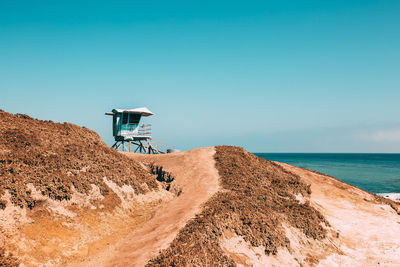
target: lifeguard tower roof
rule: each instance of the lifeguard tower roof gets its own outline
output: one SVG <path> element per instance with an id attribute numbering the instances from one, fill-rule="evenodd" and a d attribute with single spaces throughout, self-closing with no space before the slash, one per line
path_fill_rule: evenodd
<path id="1" fill-rule="evenodd" d="M 118 113 L 132 113 L 141 114 L 143 116 L 148 116 L 155 115 L 149 109 L 145 107 L 140 107 L 142 108 L 128 109 L 113 109 L 112 112 L 109 112 L 105 114 L 108 115 L 114 115 Z"/>

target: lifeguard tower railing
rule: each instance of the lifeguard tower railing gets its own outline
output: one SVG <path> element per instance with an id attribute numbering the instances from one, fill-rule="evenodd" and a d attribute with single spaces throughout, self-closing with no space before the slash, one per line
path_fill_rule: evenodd
<path id="1" fill-rule="evenodd" d="M 133 139 L 131 140 L 138 139 L 144 139 L 151 138 L 151 124 L 143 124 L 141 125 L 121 125 L 121 129 L 119 133 L 119 135 L 124 137 L 126 139 Z"/>
<path id="2" fill-rule="evenodd" d="M 142 137 L 151 137 L 151 124 L 142 124 L 144 125 L 140 125 L 137 129 L 137 133 L 136 131 L 135 136 Z"/>

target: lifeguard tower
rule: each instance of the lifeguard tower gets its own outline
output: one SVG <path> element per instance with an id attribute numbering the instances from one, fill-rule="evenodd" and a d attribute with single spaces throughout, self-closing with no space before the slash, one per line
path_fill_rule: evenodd
<path id="1" fill-rule="evenodd" d="M 149 154 L 157 154 L 164 153 L 151 144 L 151 124 L 145 124 L 139 125 L 142 116 L 146 117 L 154 115 L 150 110 L 145 107 L 140 108 L 130 109 L 114 109 L 110 112 L 104 114 L 113 116 L 113 135 L 115 139 L 115 144 L 111 147 L 117 150 L 121 148 L 123 151 L 127 151 L 125 144 L 128 143 L 129 152 L 133 151 L 132 150 L 132 145 L 134 145 L 134 152 L 144 153 Z"/>

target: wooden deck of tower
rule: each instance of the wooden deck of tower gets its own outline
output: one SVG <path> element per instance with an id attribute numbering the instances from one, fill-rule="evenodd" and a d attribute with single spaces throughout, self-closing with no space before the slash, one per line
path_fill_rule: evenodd
<path id="1" fill-rule="evenodd" d="M 142 116 L 146 117 L 154 115 L 150 110 L 145 107 L 141 108 L 129 109 L 114 109 L 110 112 L 104 114 L 108 115 L 113 116 L 113 134 L 115 141 L 112 147 L 117 150 L 120 149 L 131 152 L 131 151 L 136 152 L 150 154 L 156 154 L 165 153 L 161 151 L 154 146 L 151 141 L 151 124 L 139 124 Z M 128 144 L 128 149 L 126 148 L 125 144 Z"/>

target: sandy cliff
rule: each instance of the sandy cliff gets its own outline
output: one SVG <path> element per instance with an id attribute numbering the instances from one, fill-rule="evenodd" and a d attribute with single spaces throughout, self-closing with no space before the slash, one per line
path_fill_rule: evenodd
<path id="1" fill-rule="evenodd" d="M 28 266 L 51 265 L 64 265 L 73 261 L 79 261 L 97 253 L 143 224 L 152 217 L 157 208 L 177 195 L 166 190 L 166 183 L 156 179 L 156 175 L 146 166 L 107 147 L 96 133 L 86 128 L 66 123 L 56 123 L 33 119 L 25 115 L 15 115 L 0 111 L 0 260 L 10 264 L 18 262 Z"/>
<path id="2" fill-rule="evenodd" d="M 60 124 L 32 119 L 25 115 L 13 115 L 0 110 L 0 265 L 16 265 L 20 263 L 26 266 L 55 265 L 74 266 L 139 266 L 192 265 L 299 266 L 400 266 L 400 212 L 399 205 L 322 174 L 259 158 L 238 147 L 221 146 L 163 155 L 145 155 L 116 152 L 107 147 L 95 132 L 70 124 Z"/>
<path id="3" fill-rule="evenodd" d="M 168 248 L 161 251 L 159 255 L 150 261 L 148 265 L 203 265 L 208 264 L 260 266 L 400 266 L 400 229 L 399 204 L 388 201 L 331 177 L 288 165 L 267 161 L 236 147 L 217 147 L 215 156 L 216 166 L 220 177 L 220 190 L 204 205 L 203 210 L 184 227 Z"/>

